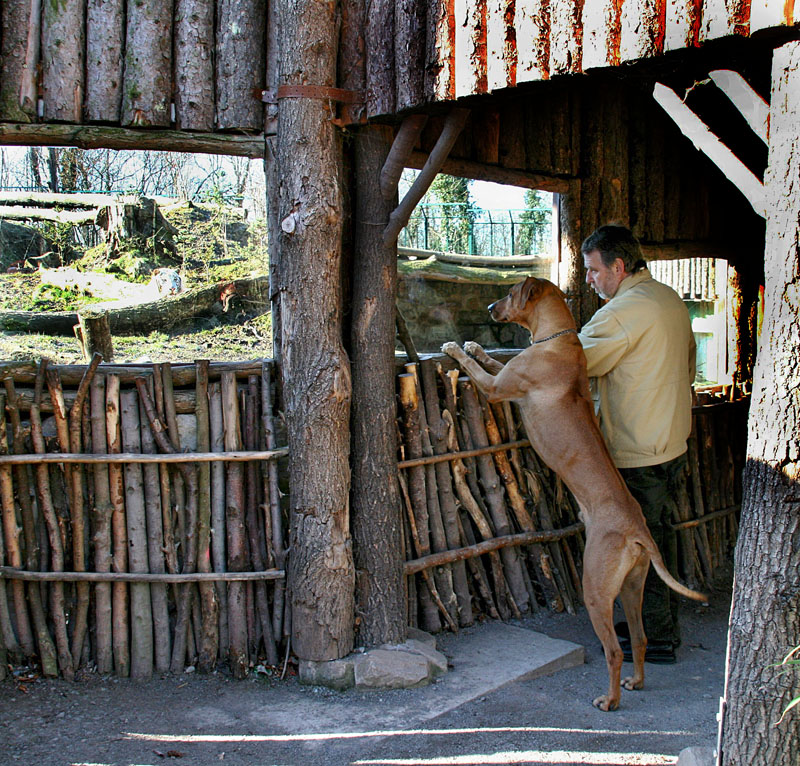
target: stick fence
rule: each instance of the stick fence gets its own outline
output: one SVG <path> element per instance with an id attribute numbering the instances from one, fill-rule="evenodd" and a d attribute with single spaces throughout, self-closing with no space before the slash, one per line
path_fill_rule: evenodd
<path id="1" fill-rule="evenodd" d="M 576 502 L 558 478 L 539 459 L 529 444 L 516 404 L 490 405 L 469 379 L 429 358 L 407 366 L 398 377 L 402 427 L 399 467 L 405 507 L 407 547 L 416 555 L 406 562 L 409 623 L 431 630 L 469 624 L 479 615 L 506 618 L 543 608 L 573 612 L 582 598 L 580 576 L 584 540 Z M 693 413 L 693 430 L 689 444 L 687 476 L 683 477 L 672 527 L 678 532 L 679 576 L 691 586 L 704 586 L 728 557 L 735 543 L 745 453 L 747 400 L 730 401 L 722 390 L 702 392 Z M 447 539 L 436 528 L 455 527 L 456 540 Z"/>
<path id="2" fill-rule="evenodd" d="M 272 467 L 289 452 L 275 444 L 272 410 L 274 370 L 271 361 L 215 364 L 99 365 L 99 356 L 89 366 L 7 363 L 0 365 L 3 382 L 0 392 L 0 506 L 3 524 L 0 551 L 0 636 L 12 662 L 38 662 L 44 675 L 71 678 L 84 668 L 142 679 L 194 665 L 205 671 L 224 660 L 239 678 L 257 661 L 277 664 L 284 633 L 271 627 L 283 625 L 283 524 L 280 512 L 269 512 L 280 500 Z M 224 442 L 229 433 L 246 433 L 246 441 Z"/>
<path id="3" fill-rule="evenodd" d="M 288 635 L 285 571 L 286 544 L 281 503 L 279 461 L 290 457 L 275 434 L 273 362 L 101 365 L 96 358 L 89 366 L 0 363 L 0 639 L 12 663 L 37 662 L 45 676 L 71 678 L 85 669 L 142 679 L 194 665 L 205 671 L 224 661 L 238 678 L 257 662 L 277 665 Z M 583 529 L 573 497 L 531 449 L 515 405 L 489 405 L 466 377 L 429 359 L 407 365 L 398 377 L 400 444 L 398 463 L 406 538 L 407 620 L 427 630 L 458 629 L 481 616 L 506 619 L 539 609 L 574 612 L 580 603 Z M 729 555 L 735 541 L 745 450 L 747 404 L 704 394 L 695 410 L 687 476 L 674 521 L 680 544 L 679 575 L 691 585 L 703 585 Z"/>

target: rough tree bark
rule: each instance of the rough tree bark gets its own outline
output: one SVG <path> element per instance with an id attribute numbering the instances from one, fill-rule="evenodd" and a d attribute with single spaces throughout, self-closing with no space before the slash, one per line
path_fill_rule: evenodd
<path id="1" fill-rule="evenodd" d="M 396 198 L 385 200 L 378 190 L 379 175 L 391 144 L 392 130 L 377 126 L 360 129 L 355 140 L 356 193 L 355 208 L 355 249 L 353 263 L 352 363 L 353 377 L 352 450 L 352 523 L 357 581 L 357 609 L 360 616 L 359 643 L 366 646 L 401 642 L 405 638 L 401 510 L 397 473 L 397 463 L 394 346 L 394 324 L 397 281 L 395 245 L 385 246 L 381 238 L 382 224 L 387 222 Z"/>
<path id="2" fill-rule="evenodd" d="M 292 610 L 292 647 L 300 659 L 323 661 L 345 656 L 353 647 L 353 621 L 354 575 L 349 527 L 349 426 L 351 385 L 349 361 L 342 345 L 341 264 L 342 197 L 341 193 L 342 155 L 341 142 L 325 101 L 317 98 L 286 98 L 280 102 L 277 143 L 278 215 L 281 222 L 279 291 L 283 381 L 289 449 L 292 455 L 290 470 L 291 525 L 288 573 Z M 278 22 L 284 36 L 280 57 L 280 84 L 331 87 L 335 84 L 336 52 L 336 12 L 333 4 L 301 0 L 293 5 L 279 3 Z"/>
<path id="3" fill-rule="evenodd" d="M 18 122 L 29 122 L 35 120 L 36 110 L 36 69 L 34 52 L 38 57 L 38 34 L 28 34 L 31 19 L 34 15 L 38 23 L 39 0 L 7 0 L 0 7 L 0 18 L 2 22 L 0 32 L 0 119 Z M 28 61 L 33 58 L 34 67 L 28 66 Z M 29 51 L 32 43 L 35 43 L 35 51 Z M 30 31 L 38 33 L 38 29 Z"/>
<path id="4" fill-rule="evenodd" d="M 800 196 L 794 192 L 800 172 L 800 42 L 792 42 L 776 50 L 773 58 L 769 158 L 764 184 L 768 199 L 765 262 L 765 313 L 754 379 L 740 528 L 735 561 L 735 584 L 729 631 L 726 707 L 722 723 L 720 761 L 725 766 L 788 766 L 797 762 L 798 707 L 789 712 L 780 725 L 781 712 L 798 692 L 798 676 L 773 667 L 799 642 L 800 618 L 797 596 L 797 572 L 800 565 L 800 404 L 796 395 L 800 385 L 800 359 L 797 352 L 800 333 Z"/>
<path id="5" fill-rule="evenodd" d="M 81 123 L 84 92 L 85 4 L 76 0 L 65 0 L 61 2 L 47 2 L 43 3 L 42 28 L 42 88 L 45 120 Z"/>
<path id="6" fill-rule="evenodd" d="M 214 93 L 213 70 L 214 32 L 214 4 L 209 0 L 177 0 L 175 7 L 175 99 L 176 123 L 179 129 L 209 131 L 214 127 Z"/>
<path id="7" fill-rule="evenodd" d="M 265 38 L 266 4 L 255 0 L 221 0 L 217 6 L 217 30 L 216 71 L 217 125 L 218 129 L 264 129 L 264 113 L 260 95 L 265 83 L 265 60 L 263 54 Z M 298 39 L 298 47 L 304 47 L 304 43 Z"/>
<path id="8" fill-rule="evenodd" d="M 122 120 L 124 126 L 169 126 L 171 115 L 172 44 L 171 35 L 173 12 L 173 4 L 164 0 L 141 0 L 127 6 L 126 50 L 122 107 Z"/>
<path id="9" fill-rule="evenodd" d="M 124 14 L 124 0 L 88 0 L 87 6 L 86 43 L 86 99 L 85 116 L 87 121 L 114 122 L 119 121 L 122 93 Z"/>

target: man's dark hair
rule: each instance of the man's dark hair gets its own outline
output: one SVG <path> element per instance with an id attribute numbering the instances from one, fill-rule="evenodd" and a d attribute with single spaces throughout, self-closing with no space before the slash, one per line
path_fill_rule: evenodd
<path id="1" fill-rule="evenodd" d="M 582 254 L 587 254 L 595 250 L 599 252 L 604 265 L 610 267 L 618 257 L 622 260 L 626 273 L 634 273 L 646 267 L 639 242 L 628 228 L 617 224 L 608 224 L 600 227 L 584 240 L 581 247 Z"/>

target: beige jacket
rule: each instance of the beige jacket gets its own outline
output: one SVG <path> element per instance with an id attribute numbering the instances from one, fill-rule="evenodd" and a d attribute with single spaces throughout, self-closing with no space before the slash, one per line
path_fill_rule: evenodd
<path id="1" fill-rule="evenodd" d="M 685 453 L 691 427 L 692 385 L 695 375 L 695 343 L 687 307 L 673 289 L 653 279 L 649 271 L 645 269 L 624 279 L 614 297 L 597 311 L 578 334 L 587 358 L 587 365 L 602 431 L 614 461 L 621 469 L 662 464 Z"/>

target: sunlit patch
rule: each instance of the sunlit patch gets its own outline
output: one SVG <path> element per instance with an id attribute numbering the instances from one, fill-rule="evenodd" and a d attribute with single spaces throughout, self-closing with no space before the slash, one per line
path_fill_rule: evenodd
<path id="1" fill-rule="evenodd" d="M 650 753 L 601 753 L 574 751 L 510 751 L 493 753 L 416 759 L 391 759 L 361 760 L 352 762 L 352 766 L 448 766 L 492 764 L 557 764 L 562 765 L 573 764 L 581 766 L 670 766 L 677 763 L 677 757 Z"/>
<path id="2" fill-rule="evenodd" d="M 383 730 L 357 732 L 335 732 L 287 734 L 167 734 L 127 732 L 122 735 L 129 739 L 159 742 L 305 742 L 400 736 L 440 736 L 474 734 L 513 733 L 558 733 L 621 736 L 643 735 L 648 736 L 685 736 L 691 732 L 683 731 L 637 730 L 633 731 L 552 727 L 502 727 L 431 729 Z M 639 761 L 626 761 L 625 763 L 639 764 Z M 674 763 L 673 759 L 664 763 Z M 650 761 L 640 761 L 649 765 Z M 594 760 L 585 763 L 596 763 Z"/>

